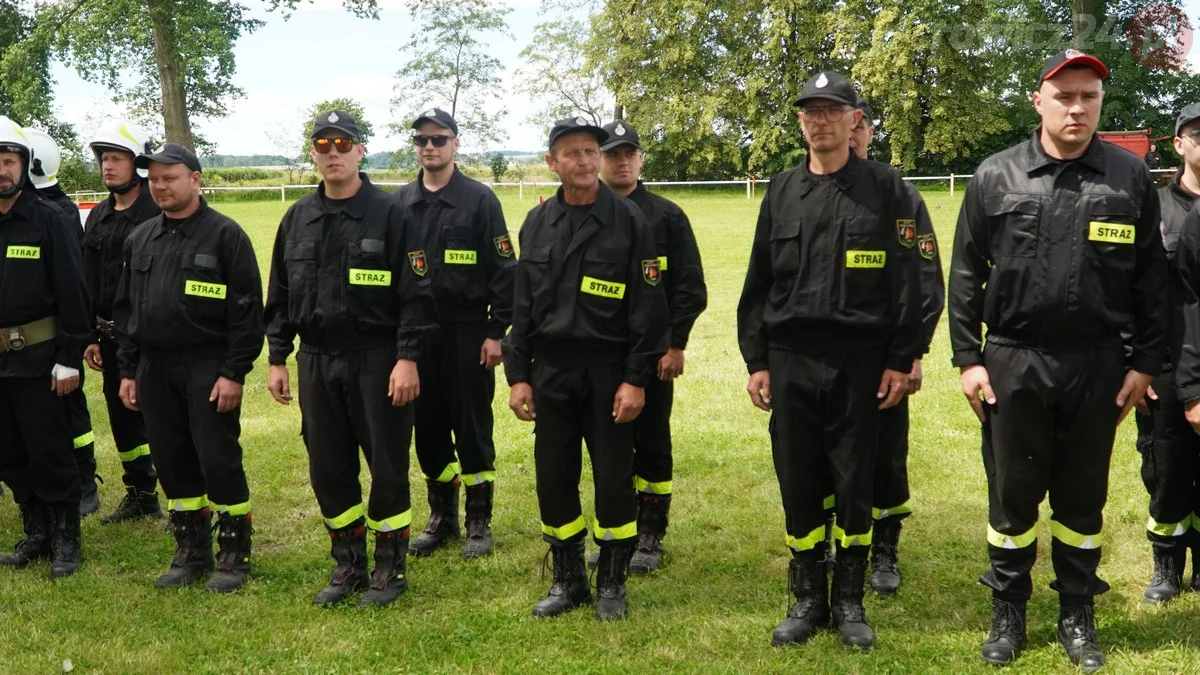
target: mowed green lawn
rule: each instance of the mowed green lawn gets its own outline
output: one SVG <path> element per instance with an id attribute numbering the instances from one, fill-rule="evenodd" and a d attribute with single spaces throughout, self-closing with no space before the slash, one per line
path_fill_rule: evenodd
<path id="1" fill-rule="evenodd" d="M 758 205 L 733 191 L 673 193 L 692 218 L 706 266 L 711 305 L 696 325 L 675 404 L 676 494 L 665 570 L 629 581 L 630 619 L 602 626 L 587 608 L 556 620 L 534 621 L 528 610 L 544 594 L 550 580 L 540 576 L 544 551 L 534 493 L 531 426 L 517 422 L 506 407 L 507 387 L 499 386 L 495 401 L 498 474 L 494 556 L 466 564 L 455 548 L 409 563 L 410 591 L 392 608 L 360 612 L 353 604 L 327 611 L 309 604 L 329 573 L 328 542 L 309 483 L 297 406 L 279 407 L 265 391 L 265 356 L 248 378 L 241 424 L 256 528 L 253 581 L 234 596 L 215 596 L 199 586 L 181 591 L 155 591 L 153 581 L 170 560 L 174 545 L 159 522 L 102 527 L 94 516 L 84 524 L 84 566 L 73 578 L 50 584 L 45 563 L 23 570 L 0 570 L 0 673 L 56 673 L 69 658 L 76 672 L 664 672 L 992 672 L 976 655 L 990 623 L 989 592 L 975 581 L 985 569 L 986 488 L 980 462 L 977 423 L 961 395 L 943 329 L 926 364 L 926 387 L 913 400 L 911 476 L 915 514 L 907 520 L 902 541 L 903 586 L 897 597 L 867 600 L 868 617 L 879 633 L 876 648 L 866 656 L 845 650 L 830 631 L 803 648 L 771 648 L 770 633 L 788 608 L 783 520 L 766 431 L 767 415 L 752 408 L 744 391 L 746 375 L 736 344 L 735 315 Z M 1188 594 L 1165 609 L 1143 605 L 1140 595 L 1152 568 L 1144 530 L 1147 500 L 1138 473 L 1139 461 L 1128 422 L 1119 435 L 1114 457 L 1102 573 L 1114 589 L 1098 601 L 1098 616 L 1111 672 L 1200 672 L 1200 595 Z M 1071 670 L 1054 638 L 1058 598 L 1050 590 L 1049 527 L 1043 522 L 1029 629 L 1030 647 L 1010 672 L 1067 672 Z M 102 474 L 103 514 L 121 498 L 120 471 L 95 376 L 88 379 Z M 265 274 L 276 227 L 286 205 L 264 202 L 219 205 L 251 233 Z M 960 198 L 931 192 L 927 200 L 947 256 Z M 7 548 L 21 536 L 17 509 L 6 499 L 0 506 L 0 544 Z M 536 196 L 527 190 L 524 202 L 504 193 L 504 208 L 514 235 Z M 412 461 L 414 528 L 422 527 L 427 515 L 422 478 Z M 590 514 L 590 487 L 585 487 L 585 512 Z"/>

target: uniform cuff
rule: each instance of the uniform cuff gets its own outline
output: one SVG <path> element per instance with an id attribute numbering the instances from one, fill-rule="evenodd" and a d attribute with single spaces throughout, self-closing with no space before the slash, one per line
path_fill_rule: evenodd
<path id="1" fill-rule="evenodd" d="M 956 351 L 953 356 L 952 361 L 953 366 L 961 368 L 978 365 L 983 365 L 983 355 L 981 351 L 973 350 L 968 350 Z"/>
<path id="2" fill-rule="evenodd" d="M 1130 361 L 1128 365 L 1128 369 L 1141 373 L 1157 377 L 1162 373 L 1164 360 L 1158 360 L 1151 358 L 1139 357 Z"/>
<path id="3" fill-rule="evenodd" d="M 767 360 L 759 360 L 755 360 L 747 361 L 747 368 L 748 374 L 752 375 L 757 372 L 769 370 L 769 366 Z"/>
<path id="4" fill-rule="evenodd" d="M 489 323 L 487 329 L 486 336 L 488 339 L 503 340 L 506 335 L 508 330 L 508 326 L 503 324 L 495 324 Z"/>
<path id="5" fill-rule="evenodd" d="M 229 366 L 223 366 L 218 371 L 219 375 L 243 385 L 246 373 L 247 372 L 240 369 L 235 370 L 235 369 Z"/>

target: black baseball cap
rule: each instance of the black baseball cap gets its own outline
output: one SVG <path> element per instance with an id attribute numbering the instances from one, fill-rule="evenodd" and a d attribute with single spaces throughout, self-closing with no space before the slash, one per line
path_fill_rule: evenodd
<path id="1" fill-rule="evenodd" d="M 601 151 L 607 151 L 613 149 L 621 145 L 630 145 L 641 151 L 639 135 L 633 126 L 621 120 L 617 120 L 601 127 L 608 136 L 608 141 L 602 144 Z"/>
<path id="2" fill-rule="evenodd" d="M 577 132 L 586 132 L 595 137 L 599 144 L 604 145 L 608 139 L 608 133 L 603 129 L 587 118 L 583 116 L 558 120 L 551 129 L 549 137 L 548 147 L 552 149 L 557 141 L 564 136 Z"/>
<path id="3" fill-rule="evenodd" d="M 821 98 L 833 100 L 855 107 L 858 97 L 853 87 L 843 76 L 833 72 L 820 72 L 805 84 L 800 95 L 794 102 L 794 106 L 799 107 L 809 100 Z"/>
<path id="4" fill-rule="evenodd" d="M 1054 77 L 1065 68 L 1076 66 L 1086 67 L 1092 70 L 1103 80 L 1108 77 L 1108 67 L 1096 57 L 1084 53 L 1075 49 L 1067 49 L 1047 59 L 1044 63 L 1039 80 L 1039 86 L 1043 82 Z"/>
<path id="5" fill-rule="evenodd" d="M 424 123 L 431 122 L 441 127 L 452 131 L 455 136 L 459 134 L 457 123 L 450 113 L 438 108 L 431 108 L 416 118 L 412 125 L 412 129 L 417 129 Z"/>
<path id="6" fill-rule="evenodd" d="M 1191 103 L 1184 107 L 1177 118 L 1175 126 L 1175 136 L 1178 137 L 1183 127 L 1193 121 L 1200 119 L 1200 103 Z"/>
<path id="7" fill-rule="evenodd" d="M 323 133 L 331 129 L 343 132 L 356 142 L 361 141 L 362 135 L 357 123 L 352 114 L 344 110 L 331 110 L 319 113 L 314 120 L 311 138 L 316 139 Z"/>
<path id="8" fill-rule="evenodd" d="M 202 172 L 201 166 L 196 155 L 185 147 L 175 144 L 165 144 L 158 152 L 151 154 L 142 154 L 137 156 L 134 161 L 135 169 L 148 169 L 151 163 L 168 164 L 183 164 L 190 170 L 194 172 Z"/>
<path id="9" fill-rule="evenodd" d="M 854 106 L 863 113 L 863 119 L 873 126 L 875 118 L 874 114 L 866 100 L 861 97 L 858 97 Z"/>

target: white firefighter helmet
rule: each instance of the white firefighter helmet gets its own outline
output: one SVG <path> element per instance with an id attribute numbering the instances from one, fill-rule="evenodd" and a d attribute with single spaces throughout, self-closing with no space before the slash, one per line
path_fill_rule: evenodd
<path id="1" fill-rule="evenodd" d="M 29 177 L 35 189 L 41 189 L 53 186 L 58 183 L 57 176 L 61 163 L 61 150 L 56 141 L 47 133 L 41 129 L 31 128 L 24 129 L 33 150 L 33 158 L 28 169 Z"/>
<path id="2" fill-rule="evenodd" d="M 11 119 L 5 116 L 0 116 L 0 152 L 15 152 L 21 156 L 27 172 L 33 155 L 33 149 L 30 141 L 23 128 Z M 7 198 L 16 194 L 25 183 L 24 176 L 21 176 L 13 187 L 0 192 L 0 198 Z"/>
<path id="3" fill-rule="evenodd" d="M 102 125 L 89 145 L 95 155 L 97 164 L 102 164 L 101 158 L 105 151 L 117 150 L 131 153 L 135 158 L 141 154 L 153 152 L 149 134 L 136 123 L 126 120 L 111 120 Z M 146 170 L 140 169 L 136 171 L 139 177 L 145 178 L 148 174 Z"/>

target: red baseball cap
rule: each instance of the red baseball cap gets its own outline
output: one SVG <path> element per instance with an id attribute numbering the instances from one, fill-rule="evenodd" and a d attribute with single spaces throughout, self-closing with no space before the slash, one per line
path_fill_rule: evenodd
<path id="1" fill-rule="evenodd" d="M 1102 79 L 1108 78 L 1108 67 L 1096 57 L 1089 55 L 1075 49 L 1068 49 L 1051 57 L 1045 61 L 1039 81 L 1039 86 L 1044 81 L 1052 78 L 1065 68 L 1076 66 L 1086 67 L 1092 70 Z"/>

